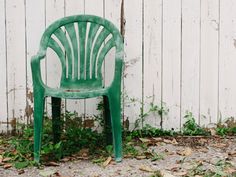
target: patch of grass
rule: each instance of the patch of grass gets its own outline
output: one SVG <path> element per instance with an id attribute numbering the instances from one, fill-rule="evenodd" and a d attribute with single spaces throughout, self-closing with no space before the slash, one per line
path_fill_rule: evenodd
<path id="1" fill-rule="evenodd" d="M 127 131 L 126 133 L 126 137 L 130 137 L 132 139 L 136 138 L 149 137 L 167 136 L 174 136 L 178 134 L 178 133 L 172 130 L 165 130 L 157 128 L 155 128 L 149 125 L 145 125 L 142 129 L 139 129 L 131 131 Z"/>
<path id="2" fill-rule="evenodd" d="M 77 125 L 79 124 L 77 120 L 68 120 L 69 118 L 67 117 L 66 125 L 63 132 L 62 130 L 61 141 L 56 144 L 53 144 L 52 122 L 49 118 L 45 118 L 44 123 L 44 127 L 42 135 L 41 158 L 43 162 L 51 161 L 53 160 L 57 161 L 63 157 L 73 155 L 71 154 L 78 153 L 82 149 L 89 149 L 89 153 L 93 155 L 99 154 L 99 147 L 105 147 L 105 142 L 103 134 L 99 134 L 98 132 L 94 131 L 90 128 L 86 128 Z M 23 168 L 34 164 L 33 159 L 33 129 L 32 125 L 31 125 L 24 128 L 22 133 L 16 136 L 13 136 L 1 143 L 6 147 L 2 155 L 4 159 L 6 157 L 10 158 L 9 162 L 13 164 L 17 168 Z"/>

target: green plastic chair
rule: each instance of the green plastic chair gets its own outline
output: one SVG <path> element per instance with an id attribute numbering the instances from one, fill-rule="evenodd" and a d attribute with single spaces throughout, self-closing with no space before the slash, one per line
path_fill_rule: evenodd
<path id="1" fill-rule="evenodd" d="M 82 99 L 103 96 L 105 107 L 105 121 L 108 127 L 111 125 L 115 159 L 118 163 L 122 158 L 121 118 L 121 84 L 123 60 L 123 39 L 118 29 L 110 22 L 106 19 L 90 15 L 80 15 L 76 16 L 71 16 L 60 19 L 51 24 L 45 31 L 41 39 L 40 48 L 37 54 L 31 58 L 31 65 L 33 81 L 34 101 L 34 160 L 39 163 L 40 157 L 41 142 L 43 125 L 43 116 L 46 97 L 51 97 L 52 101 L 52 127 L 54 134 L 54 142 L 57 142 L 60 137 L 60 125 L 59 121 L 60 117 L 61 98 L 68 99 Z M 62 72 L 59 88 L 51 88 L 45 84 L 42 80 L 40 65 L 40 61 L 46 58 L 46 52 L 48 48 L 51 48 L 57 55 L 60 61 Z M 112 83 L 107 87 L 103 87 L 102 66 L 105 56 L 115 46 L 115 60 L 114 77 Z M 48 56 L 46 60 L 51 60 Z"/>

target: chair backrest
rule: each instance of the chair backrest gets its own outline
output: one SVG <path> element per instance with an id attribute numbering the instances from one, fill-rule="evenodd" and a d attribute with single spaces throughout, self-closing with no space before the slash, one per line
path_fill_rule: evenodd
<path id="1" fill-rule="evenodd" d="M 60 19 L 56 21 L 47 28 L 44 33 L 41 39 L 40 46 L 40 51 L 46 51 L 48 47 L 52 49 L 57 55 L 60 60 L 62 70 L 61 83 L 61 87 L 68 88 L 79 88 L 88 87 L 93 88 L 102 86 L 102 64 L 106 55 L 111 49 L 111 48 L 115 47 L 115 60 L 121 60 L 124 58 L 119 54 L 123 52 L 123 41 L 119 31 L 112 23 L 105 19 L 96 16 L 88 15 L 79 15 L 75 16 L 71 16 Z"/>

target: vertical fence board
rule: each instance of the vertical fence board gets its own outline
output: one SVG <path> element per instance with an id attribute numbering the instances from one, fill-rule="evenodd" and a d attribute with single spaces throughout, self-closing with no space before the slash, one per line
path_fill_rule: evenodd
<path id="1" fill-rule="evenodd" d="M 66 1 L 65 8 L 65 14 L 66 16 L 75 15 L 80 15 L 84 14 L 84 0 L 69 0 L 71 1 Z M 68 100 L 70 99 L 66 100 L 66 110 L 70 111 L 68 112 L 73 112 L 78 113 L 79 116 L 83 116 L 85 112 L 84 111 L 85 107 L 84 103 L 84 99 L 78 100 Z"/>
<path id="2" fill-rule="evenodd" d="M 121 6 L 122 0 L 114 0 L 106 1 L 104 0 L 104 15 L 106 19 L 110 21 L 120 30 L 121 16 Z M 113 79 L 114 75 L 114 73 L 115 67 L 114 69 L 115 63 L 115 50 L 112 49 L 107 55 L 105 59 L 105 87 L 108 87 L 111 83 Z M 123 81 L 122 83 L 121 90 L 123 95 Z M 121 106 L 123 109 L 123 104 Z M 122 95 L 121 98 L 123 98 Z M 121 102 L 123 103 L 122 100 Z"/>
<path id="3" fill-rule="evenodd" d="M 59 87 L 60 80 L 61 74 L 61 68 L 59 59 L 55 53 L 55 52 L 49 49 L 47 53 L 46 66 L 46 82 L 48 86 L 55 88 Z M 57 20 L 60 18 L 64 17 L 65 13 L 64 0 L 58 0 L 56 1 L 45 1 L 46 3 L 46 27 L 47 27 L 56 20 Z M 50 98 L 48 99 L 47 100 L 47 114 L 51 115 L 51 98 Z M 62 102 L 62 106 L 65 106 L 65 101 L 63 100 Z"/>
<path id="4" fill-rule="evenodd" d="M 104 17 L 108 20 L 112 22 L 119 30 L 120 27 L 120 20 L 121 14 L 120 16 L 121 8 L 121 0 L 113 0 L 109 1 L 104 1 Z M 115 54 L 115 50 L 111 50 L 107 55 L 105 61 L 105 86 L 109 86 L 111 83 L 113 79 L 114 73 L 112 72 L 114 72 Z"/>
<path id="5" fill-rule="evenodd" d="M 150 112 L 151 104 L 161 107 L 161 96 L 162 90 L 161 86 L 162 80 L 162 0 L 155 1 L 144 1 L 144 40 L 144 113 L 148 113 L 148 115 L 145 119 L 145 123 L 155 127 L 160 127 L 160 122 L 161 116 L 156 112 Z"/>
<path id="6" fill-rule="evenodd" d="M 25 111 L 26 103 L 26 80 L 25 45 L 25 21 L 24 4 L 24 0 L 12 0 L 10 1 L 6 1 L 6 10 L 7 16 L 6 14 L 7 32 L 7 60 L 8 64 L 7 68 L 8 74 L 7 72 L 8 84 L 8 105 L 9 119 L 13 124 L 16 117 L 20 121 L 24 120 Z"/>
<path id="7" fill-rule="evenodd" d="M 171 129 L 172 128 L 176 129 L 180 128 L 181 119 L 180 116 L 180 83 L 181 77 L 180 79 L 181 73 L 181 0 L 174 0 L 176 1 L 168 0 L 164 0 L 163 3 L 163 102 L 169 110 L 168 114 L 163 116 L 163 127 L 167 129 Z"/>
<path id="8" fill-rule="evenodd" d="M 188 110 L 189 111 L 192 112 L 197 122 L 199 122 L 199 73 L 200 51 L 200 0 L 182 0 L 182 84 L 181 111 L 182 119 Z M 184 120 L 181 122 L 183 123 L 186 121 Z"/>
<path id="9" fill-rule="evenodd" d="M 218 44 L 219 38 L 218 40 L 219 26 L 218 27 L 219 19 L 219 1 L 213 0 L 209 0 L 205 1 L 201 1 L 201 52 L 200 87 L 200 125 L 204 126 L 212 122 L 217 123 L 218 102 L 217 104 L 218 96 Z"/>
<path id="10" fill-rule="evenodd" d="M 0 3 L 0 24 L 2 24 L 0 30 L 0 34 L 1 38 L 0 43 L 0 72 L 1 76 L 0 85 L 0 97 L 1 103 L 0 110 L 0 130 L 4 130 L 6 126 L 7 116 L 7 99 L 6 94 L 7 90 L 6 79 L 7 79 L 6 72 L 6 38 L 5 33 L 6 35 L 5 26 L 5 3 L 6 2 L 2 1 Z M 3 124 L 1 124 L 2 121 Z"/>
<path id="11" fill-rule="evenodd" d="M 44 1 L 26 1 L 26 31 L 27 53 L 26 57 L 27 65 L 27 85 L 26 89 L 27 93 L 26 97 L 27 99 L 27 105 L 26 109 L 27 123 L 28 123 L 32 120 L 33 110 L 33 99 L 32 95 L 33 91 L 32 86 L 32 78 L 30 62 L 32 56 L 37 54 L 39 47 L 40 39 L 42 35 L 45 28 L 45 5 Z"/>
<path id="12" fill-rule="evenodd" d="M 91 0 L 86 0 L 85 3 L 85 14 L 97 15 L 98 16 L 103 17 L 104 13 L 104 9 L 103 0 L 99 0 L 95 1 Z M 86 104 L 85 114 L 86 112 L 86 117 L 93 117 L 95 115 L 99 114 L 99 110 L 98 112 L 97 107 L 98 103 L 102 100 L 99 98 L 89 98 L 91 99 L 86 99 L 85 106 Z"/>
<path id="13" fill-rule="evenodd" d="M 219 104 L 220 118 L 223 119 L 227 118 L 231 116 L 236 117 L 236 86 L 234 78 L 236 74 L 236 37 L 236 12 L 235 14 L 236 8 L 236 0 L 225 0 L 220 2 L 220 29 L 219 27 L 220 33 L 220 59 L 219 64 L 220 68 L 219 73 Z"/>
<path id="14" fill-rule="evenodd" d="M 124 2 L 124 10 L 126 22 L 125 29 L 125 62 L 124 75 L 125 73 L 124 82 L 124 92 L 125 96 L 124 105 L 125 103 L 124 112 L 124 116 L 129 119 L 131 129 L 134 128 L 134 122 L 139 118 L 142 98 L 142 0 L 130 0 Z"/>

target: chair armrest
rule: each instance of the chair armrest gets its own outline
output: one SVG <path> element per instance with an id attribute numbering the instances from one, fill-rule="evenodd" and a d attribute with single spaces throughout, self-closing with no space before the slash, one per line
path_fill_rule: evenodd
<path id="1" fill-rule="evenodd" d="M 114 78 L 111 84 L 111 87 L 120 87 L 122 78 L 120 77 L 122 77 L 124 61 L 120 59 L 117 59 L 115 62 L 115 67 Z"/>
<path id="2" fill-rule="evenodd" d="M 34 86 L 39 85 L 37 86 L 45 87 L 45 85 L 42 80 L 41 74 L 40 63 L 40 59 L 41 61 L 44 57 L 45 59 L 46 53 L 44 52 L 40 52 L 42 53 L 39 53 L 31 58 L 31 69 L 32 73 L 33 83 Z"/>

